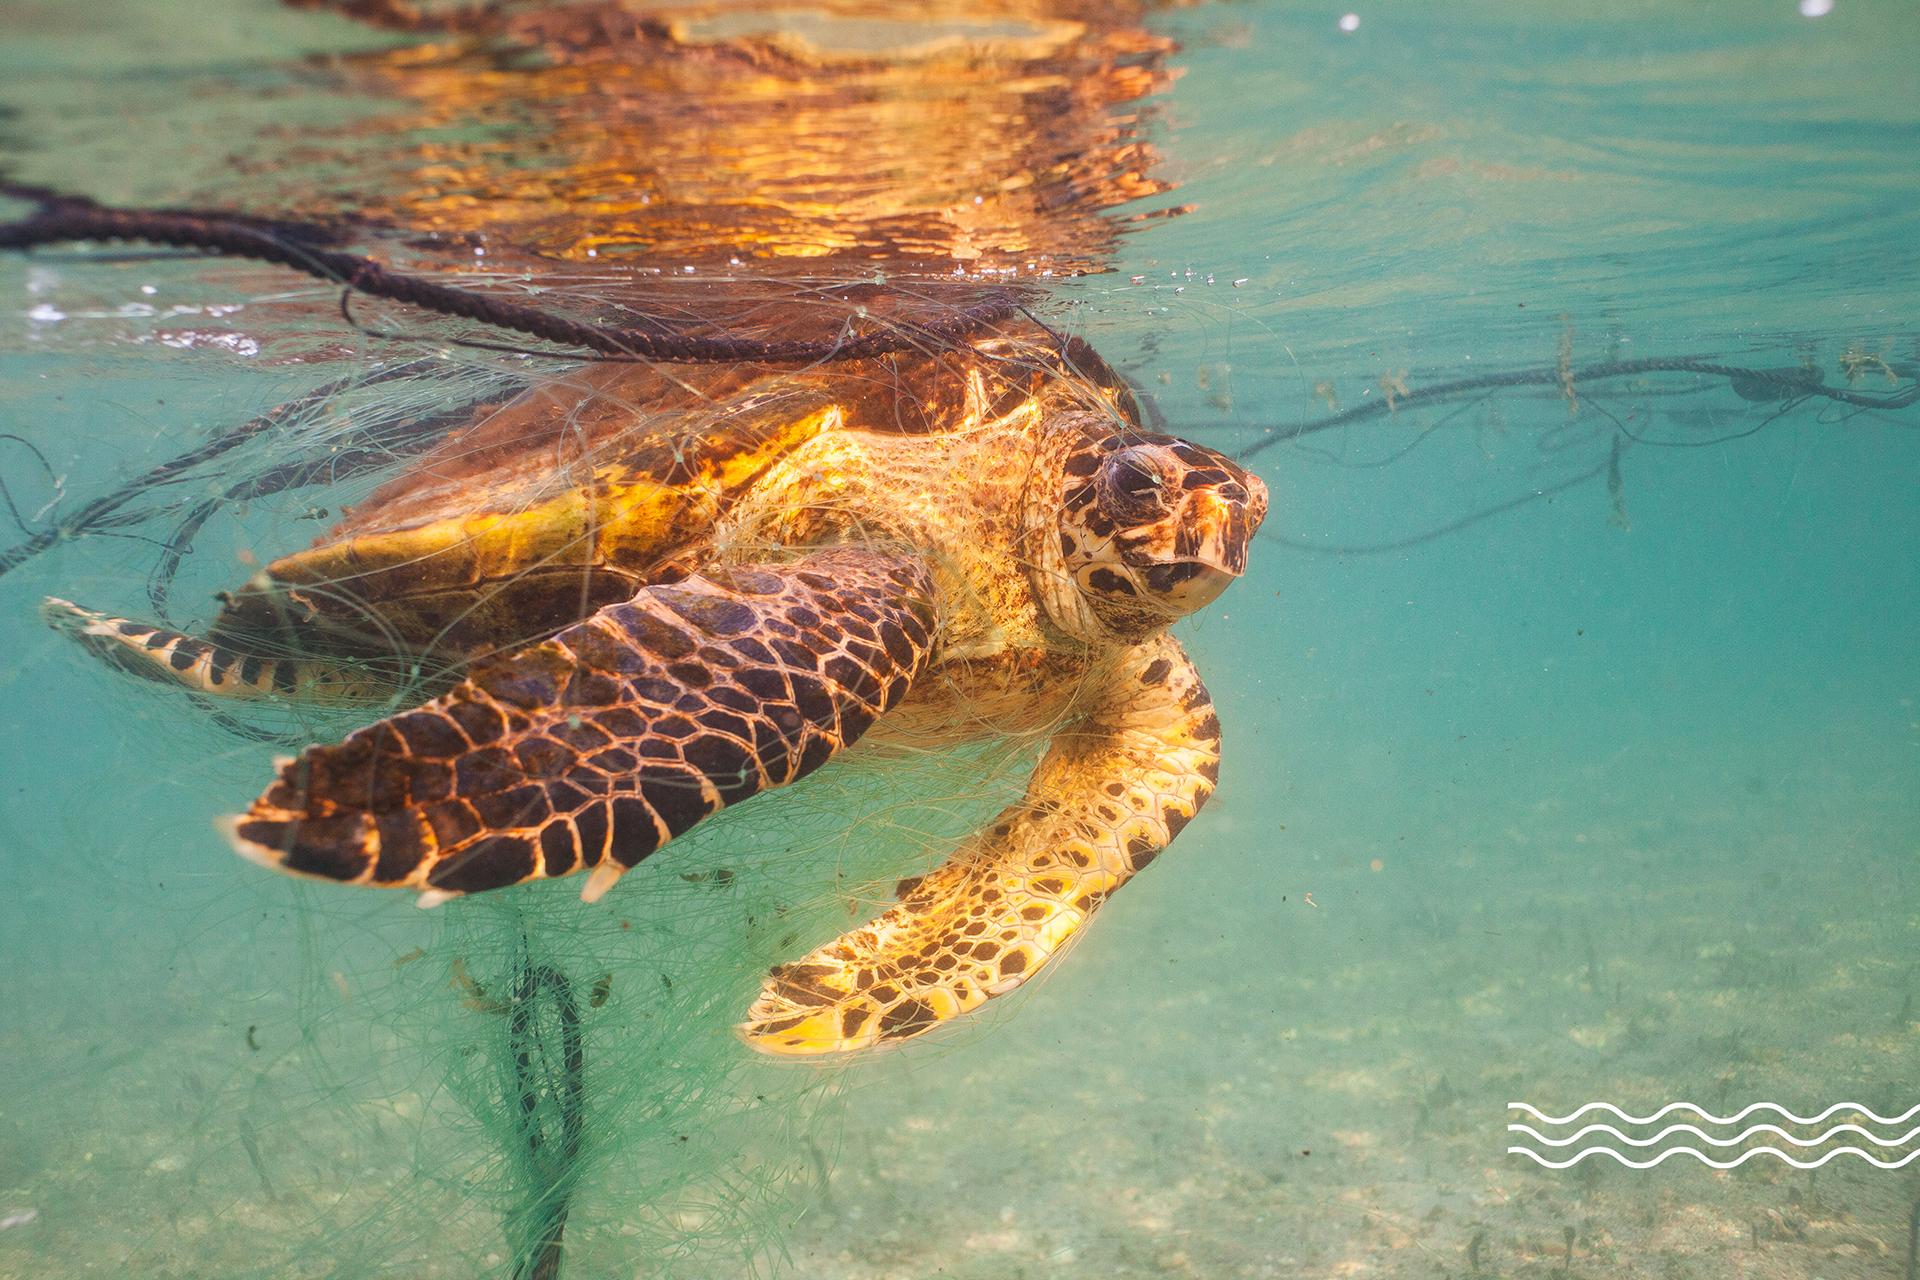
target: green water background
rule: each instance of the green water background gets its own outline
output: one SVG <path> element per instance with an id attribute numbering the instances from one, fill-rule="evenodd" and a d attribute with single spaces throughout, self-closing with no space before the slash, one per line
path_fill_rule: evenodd
<path id="1" fill-rule="evenodd" d="M 1837 1211 L 1794 1178 L 1718 1178 L 1676 1167 L 1585 1182 L 1506 1157 L 1506 1102 L 1858 1101 L 1892 1115 L 1920 1100 L 1920 590 L 1914 556 L 1920 451 L 1913 415 L 1754 405 L 1719 390 L 1586 389 L 1576 417 L 1559 388 L 1406 412 L 1259 456 L 1275 505 L 1248 578 L 1183 632 L 1220 704 L 1228 751 L 1218 798 L 1044 983 L 981 1031 L 874 1060 L 832 1078 L 775 1075 L 787 1095 L 843 1090 L 795 1166 L 836 1171 L 751 1230 L 785 1242 L 796 1275 L 1460 1273 L 1474 1238 L 1488 1271 L 1555 1267 L 1562 1221 L 1580 1231 L 1578 1270 L 1877 1275 L 1871 1237 L 1899 1244 L 1903 1182 L 1844 1162 L 1823 1184 Z M 1919 32 L 1910 4 L 1845 1 L 1812 21 L 1788 5 L 1369 5 L 1349 35 L 1331 8 L 1239 3 L 1169 12 L 1156 24 L 1187 44 L 1159 140 L 1194 212 L 1135 234 L 1116 273 L 1060 285 L 1066 315 L 1193 439 L 1240 448 L 1272 426 L 1476 370 L 1685 353 L 1767 368 L 1812 362 L 1837 384 L 1846 352 L 1915 364 L 1920 257 Z M 425 927 L 409 905 L 342 898 L 257 875 L 217 846 L 206 821 L 252 796 L 268 756 L 86 666 L 34 621 L 40 594 L 135 610 L 149 546 L 66 547 L 0 583 L 0 837 L 5 843 L 0 1212 L 40 1211 L 0 1236 L 0 1274 L 370 1274 L 384 1256 L 409 1275 L 502 1273 L 497 1204 L 430 1174 L 481 1159 L 487 1136 L 453 1077 L 458 1035 L 407 1013 L 445 995 L 446 962 L 500 934 L 498 919 Z M 286 55 L 364 34 L 260 4 L 209 28 L 157 3 L 93 25 L 56 6 L 7 5 L 1 55 L 17 174 L 125 200 L 161 201 L 220 166 L 219 140 L 287 82 Z M 67 340 L 31 320 L 35 263 L 1 261 L 5 429 L 31 437 L 76 492 L 93 491 L 310 382 L 230 355 Z M 1621 508 L 1599 477 L 1426 543 L 1368 555 L 1323 551 L 1410 539 L 1605 463 L 1616 437 L 1646 429 L 1621 455 Z M 306 537 L 286 512 L 208 532 L 188 581 L 212 591 L 252 536 Z M 885 840 L 779 873 L 821 902 L 836 858 L 885 863 Z M 66 264 L 60 287 L 135 302 L 133 274 Z M 27 516 L 58 491 L 14 451 L 3 472 Z M 643 1193 L 611 1177 L 592 1188 L 605 1241 Z M 622 941 L 599 919 L 559 946 L 588 965 Z M 884 800 L 854 780 L 810 806 L 807 821 Z M 752 811 L 687 858 L 744 859 Z M 1751 1223 L 1801 1211 L 1813 1224 L 1730 1252 Z M 595 1062 L 641 1044 L 637 999 Z M 726 990 L 749 991 L 760 954 L 741 942 Z M 703 1254 L 675 1274 L 739 1275 L 747 1263 Z M 249 1106 L 263 1131 L 257 1178 L 236 1119 Z M 658 921 L 705 921 L 704 907 L 653 898 Z M 538 900 L 548 922 L 580 910 L 564 890 Z M 637 1100 L 615 1113 L 639 1133 L 660 1120 Z M 750 1114 L 710 1128 L 743 1143 L 758 1133 Z M 429 946 L 431 981 L 391 961 Z M 607 1243 L 596 1275 L 640 1266 Z M 716 995 L 703 1035 L 738 1016 Z M 266 1026 L 271 1072 L 245 1040 Z"/>

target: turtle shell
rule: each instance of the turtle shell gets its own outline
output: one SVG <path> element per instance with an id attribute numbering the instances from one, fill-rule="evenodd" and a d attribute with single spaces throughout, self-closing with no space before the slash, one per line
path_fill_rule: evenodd
<path id="1" fill-rule="evenodd" d="M 378 658 L 432 655 L 455 662 L 548 635 L 652 584 L 681 580 L 703 561 L 716 521 L 776 463 L 823 431 L 846 430 L 933 435 L 968 420 L 968 405 L 997 417 L 1035 396 L 1062 394 L 1138 426 L 1138 409 L 1123 381 L 1082 343 L 1035 349 L 1036 330 L 1009 330 L 948 351 L 845 362 L 800 372 L 740 365 L 662 371 L 641 363 L 600 362 L 542 382 L 506 404 L 476 407 L 473 420 L 375 491 L 306 550 L 277 559 L 227 601 L 208 638 L 243 651 Z"/>

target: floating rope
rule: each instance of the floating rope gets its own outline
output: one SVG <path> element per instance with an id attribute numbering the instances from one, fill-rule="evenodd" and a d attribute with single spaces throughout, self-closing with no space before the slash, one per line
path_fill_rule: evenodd
<path id="1" fill-rule="evenodd" d="M 1651 373 L 1690 372 L 1727 378 L 1732 390 L 1743 399 L 1763 403 L 1815 396 L 1870 409 L 1897 410 L 1920 402 L 1920 382 L 1884 397 L 1825 386 L 1820 370 L 1807 367 L 1765 369 L 1740 367 L 1689 357 L 1654 358 L 1596 363 L 1578 368 L 1539 368 L 1440 383 L 1363 405 L 1310 422 L 1266 426 L 1264 438 L 1234 454 L 1237 461 L 1251 458 L 1278 444 L 1304 436 L 1431 401 L 1441 401 L 1473 391 L 1532 385 L 1557 385 L 1569 389 L 1591 381 Z"/>
<path id="2" fill-rule="evenodd" d="M 552 343 L 590 349 L 607 357 L 690 363 L 818 363 L 859 359 L 954 343 L 973 331 L 1017 314 L 1018 300 L 1003 291 L 930 324 L 908 324 L 830 339 L 770 341 L 680 334 L 666 321 L 648 317 L 645 328 L 620 328 L 571 320 L 542 309 L 392 271 L 373 259 L 322 247 L 339 233 L 322 227 L 207 212 L 104 208 L 87 198 L 62 195 L 43 188 L 0 183 L 0 196 L 37 202 L 38 210 L 25 220 L 0 224 L 0 250 L 81 240 L 136 240 L 182 248 L 195 248 L 283 265 L 358 292 L 526 334 Z"/>

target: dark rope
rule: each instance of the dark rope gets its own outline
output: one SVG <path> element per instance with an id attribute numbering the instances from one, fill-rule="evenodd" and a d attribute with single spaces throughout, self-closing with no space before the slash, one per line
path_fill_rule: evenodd
<path id="1" fill-rule="evenodd" d="M 510 1016 L 509 1041 L 517 1092 L 515 1122 L 536 1187 L 526 1210 L 527 1244 L 514 1273 L 515 1280 L 558 1280 L 564 1256 L 562 1238 L 569 1210 L 572 1171 L 579 1155 L 584 1124 L 585 1062 L 578 1007 L 565 976 L 550 966 L 528 964 L 523 955 Z M 552 1043 L 552 1026 L 540 1025 L 542 996 L 551 1003 L 558 1029 L 558 1045 Z M 558 1132 L 544 1114 L 558 1108 Z"/>
<path id="2" fill-rule="evenodd" d="M 42 451 L 28 439 L 15 433 L 0 433 L 0 440 L 12 441 L 24 447 L 34 454 L 48 480 L 54 483 L 57 494 L 60 481 Z M 22 517 L 3 478 L 0 478 L 0 501 L 3 501 L 14 524 L 23 533 L 31 537 L 32 533 L 26 521 Z"/>
<path id="3" fill-rule="evenodd" d="M 1320 420 L 1265 428 L 1269 435 L 1235 454 L 1237 460 L 1247 460 L 1276 444 L 1392 412 L 1409 405 L 1454 399 L 1465 394 L 1518 386 L 1560 386 L 1571 397 L 1581 384 L 1636 374 L 1686 372 L 1725 377 L 1735 394 L 1753 403 L 1781 403 L 1781 408 L 1750 429 L 1710 440 L 1677 442 L 1653 440 L 1634 433 L 1601 406 L 1621 434 L 1639 444 L 1669 447 L 1704 447 L 1751 435 L 1816 396 L 1866 409 L 1902 409 L 1920 401 L 1920 382 L 1888 395 L 1869 395 L 1825 386 L 1822 372 L 1815 368 L 1753 369 L 1682 357 L 1606 362 L 1579 367 L 1540 368 L 1452 381 L 1355 407 Z M 1413 548 L 1574 487 L 1605 473 L 1617 474 L 1619 439 L 1609 460 L 1555 485 L 1528 492 L 1420 534 L 1381 543 L 1344 545 L 1314 544 L 1263 530 L 1258 536 L 1296 550 L 1333 555 L 1366 555 Z M 1396 460 L 1432 433 L 1424 432 L 1387 461 Z M 1912 378 L 1911 371 L 1903 367 L 1897 372 Z"/>
<path id="4" fill-rule="evenodd" d="M 42 188 L 0 183 L 0 195 L 38 202 L 39 208 L 27 219 L 0 225 L 0 249 L 26 249 L 39 245 L 79 240 L 140 240 L 177 247 L 196 248 L 283 265 L 356 291 L 615 357 L 674 362 L 820 363 L 842 361 L 916 350 L 929 343 L 952 344 L 978 328 L 1015 316 L 1019 304 L 1009 293 L 996 294 L 941 321 L 824 340 L 769 341 L 680 335 L 664 321 L 647 318 L 647 328 L 618 328 L 570 320 L 541 309 L 391 271 L 373 259 L 320 247 L 330 235 L 324 228 L 192 211 L 106 209 L 84 198 L 59 195 Z"/>
<path id="5" fill-rule="evenodd" d="M 1319 554 L 1340 555 L 1369 555 L 1410 548 L 1432 542 L 1485 520 L 1575 487 L 1608 471 L 1615 462 L 1608 460 L 1574 477 L 1547 488 L 1532 491 L 1423 533 L 1390 542 L 1359 545 L 1314 544 L 1263 531 L 1256 535 L 1292 549 Z"/>
<path id="6" fill-rule="evenodd" d="M 1539 368 L 1440 383 L 1388 399 L 1371 402 L 1312 422 L 1277 425 L 1263 429 L 1270 434 L 1234 455 L 1237 460 L 1246 460 L 1278 444 L 1304 436 L 1431 401 L 1442 400 L 1467 392 L 1492 388 L 1538 385 L 1564 386 L 1570 390 L 1588 382 L 1645 373 L 1688 372 L 1725 377 L 1736 394 L 1753 402 L 1771 402 L 1797 397 L 1818 397 L 1873 409 L 1902 409 L 1920 401 L 1920 382 L 1885 397 L 1823 386 L 1821 371 L 1809 368 L 1753 369 L 1682 357 L 1604 362 L 1573 369 Z"/>

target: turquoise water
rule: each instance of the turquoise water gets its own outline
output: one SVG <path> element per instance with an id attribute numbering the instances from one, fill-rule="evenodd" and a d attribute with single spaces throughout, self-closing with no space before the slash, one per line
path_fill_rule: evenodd
<path id="1" fill-rule="evenodd" d="M 511 1275 L 521 1171 L 502 1140 L 499 1029 L 454 970 L 498 983 L 522 946 L 615 995 L 588 1023 L 596 1141 L 565 1275 L 861 1277 L 1456 1275 L 1867 1276 L 1900 1272 L 1916 1163 L 1893 1173 L 1841 1156 L 1811 1176 L 1763 1158 L 1721 1174 L 1685 1157 L 1637 1171 L 1600 1157 L 1560 1172 L 1507 1152 L 1514 1100 L 1541 1108 L 1784 1105 L 1803 1117 L 1845 1101 L 1896 1117 L 1920 1102 L 1920 409 L 1742 399 L 1723 378 L 1676 373 L 1476 391 L 1287 439 L 1291 425 L 1477 374 L 1681 355 L 1742 368 L 1818 368 L 1826 387 L 1893 396 L 1920 374 L 1919 31 L 1906 4 L 1841 1 L 1822 18 L 1768 4 L 1368 5 L 1349 34 L 1334 9 L 1247 3 L 1165 11 L 1148 24 L 1183 43 L 1152 133 L 1186 215 L 1131 230 L 1109 272 L 1053 284 L 1057 309 L 1192 439 L 1253 455 L 1275 501 L 1245 580 L 1180 632 L 1220 703 L 1227 754 L 1217 798 L 1043 981 L 961 1033 L 823 1073 L 731 1059 L 728 1029 L 778 945 L 755 902 L 792 907 L 818 931 L 975 820 L 1025 767 L 987 755 L 898 778 L 848 770 L 781 810 L 761 801 L 655 860 L 620 916 L 583 910 L 567 885 L 425 913 L 259 875 L 220 848 L 207 820 L 252 798 L 277 747 L 238 740 L 181 703 L 92 667 L 34 618 L 41 595 L 138 612 L 155 547 L 106 536 L 63 545 L 0 581 L 4 1004 L 0 1214 L 0 1275 Z M 0 470 L 21 519 L 45 518 L 339 372 L 340 332 L 273 306 L 332 296 L 251 268 L 208 276 L 178 262 L 104 263 L 46 251 L 0 258 L 5 431 Z M 131 203 L 205 200 L 228 153 L 271 149 L 253 118 L 344 126 L 377 106 L 307 92 L 296 52 L 382 43 L 344 22 L 256 5 L 212 31 L 165 4 L 83 32 L 53 6 L 5 8 L 13 173 Z M 308 494 L 225 514 L 200 535 L 174 596 L 196 601 L 312 535 Z M 263 352 L 180 336 L 216 325 L 139 314 L 173 299 L 254 307 Z M 677 873 L 741 866 L 736 899 Z M 899 786 L 931 801 L 915 819 L 887 812 Z"/>

